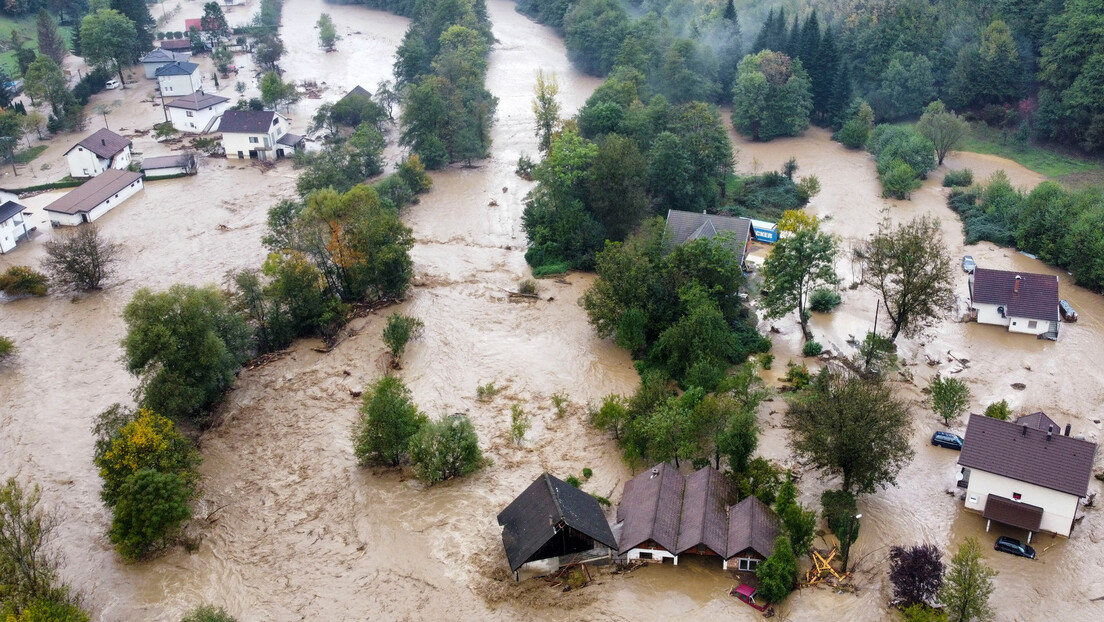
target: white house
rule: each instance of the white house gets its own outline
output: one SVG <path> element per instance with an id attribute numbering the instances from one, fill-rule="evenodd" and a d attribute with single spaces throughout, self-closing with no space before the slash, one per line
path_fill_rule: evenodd
<path id="1" fill-rule="evenodd" d="M 9 252 L 14 249 L 19 241 L 29 235 L 23 213 L 26 208 L 17 202 L 7 201 L 0 205 L 0 254 Z"/>
<path id="2" fill-rule="evenodd" d="M 304 137 L 288 133 L 289 120 L 274 111 L 228 110 L 222 116 L 217 129 L 222 133 L 222 142 L 227 158 L 269 160 L 281 158 L 300 148 Z"/>
<path id="3" fill-rule="evenodd" d="M 229 98 L 204 93 L 201 89 L 193 93 L 170 101 L 165 104 L 172 125 L 177 131 L 203 133 L 209 130 L 213 124 L 229 107 Z"/>
<path id="4" fill-rule="evenodd" d="M 178 175 L 195 174 L 196 170 L 196 160 L 193 154 L 182 153 L 173 155 L 144 158 L 142 162 L 141 171 L 146 179 L 161 177 L 166 177 Z"/>
<path id="5" fill-rule="evenodd" d="M 167 64 L 178 61 L 187 61 L 191 56 L 190 52 L 165 50 L 157 48 L 142 58 L 140 62 L 142 63 L 146 77 L 150 79 L 156 79 L 156 71 Z"/>
<path id="6" fill-rule="evenodd" d="M 1029 543 L 1033 534 L 1042 531 L 1070 537 L 1080 498 L 1087 496 L 1097 444 L 1069 436 L 1070 426 L 1066 426 L 1065 433 L 1044 413 L 1039 412 L 1019 418 L 1015 423 L 974 414 L 970 417 L 958 463 L 961 468 L 959 487 L 966 487 L 965 508 L 981 512 L 988 525 L 995 522 L 1027 530 Z"/>
<path id="7" fill-rule="evenodd" d="M 159 67 L 155 72 L 161 94 L 166 97 L 174 97 L 188 95 L 202 89 L 202 82 L 198 65 L 190 62 L 174 61 Z"/>
<path id="8" fill-rule="evenodd" d="M 70 168 L 70 175 L 75 178 L 84 177 L 93 177 L 109 169 L 126 169 L 132 161 L 131 146 L 131 141 L 105 128 L 99 130 L 85 138 L 68 150 L 65 154 Z"/>
<path id="9" fill-rule="evenodd" d="M 44 208 L 54 225 L 76 226 L 84 222 L 92 222 L 144 188 L 141 174 L 122 170 L 110 169 L 71 191 Z"/>
<path id="10" fill-rule="evenodd" d="M 969 280 L 971 302 L 969 307 L 974 310 L 979 323 L 993 324 L 1006 326 L 1010 332 L 1027 333 L 1057 339 L 1059 327 L 1059 297 L 1057 276 L 979 268 L 974 269 Z"/>

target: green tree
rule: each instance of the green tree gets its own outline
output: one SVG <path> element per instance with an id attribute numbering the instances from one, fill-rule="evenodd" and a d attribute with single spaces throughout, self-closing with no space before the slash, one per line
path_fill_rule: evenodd
<path id="1" fill-rule="evenodd" d="M 778 603 L 785 599 L 793 589 L 794 584 L 797 578 L 798 568 L 797 560 L 789 538 L 779 534 L 774 543 L 773 551 L 769 557 L 758 565 L 756 569 L 756 576 L 759 581 L 758 593 L 763 600 L 768 603 Z"/>
<path id="2" fill-rule="evenodd" d="M 108 534 L 110 540 L 124 559 L 130 561 L 137 560 L 151 551 L 166 546 L 179 532 L 181 524 L 192 517 L 190 503 L 193 493 L 191 486 L 177 474 L 160 472 L 150 469 L 143 469 L 128 477 L 120 489 L 111 526 Z"/>
<path id="3" fill-rule="evenodd" d="M 981 546 L 976 538 L 970 536 L 963 543 L 953 558 L 944 579 L 939 598 L 950 622 L 985 622 L 996 618 L 988 601 L 994 589 L 992 578 L 998 573 L 985 565 L 981 560 Z"/>
<path id="4" fill-rule="evenodd" d="M 953 112 L 947 110 L 942 101 L 936 100 L 926 106 L 916 126 L 916 130 L 934 144 L 937 160 L 937 165 L 942 165 L 945 156 L 961 142 L 969 132 L 969 126 L 967 122 Z"/>
<path id="5" fill-rule="evenodd" d="M 123 74 L 123 66 L 129 66 L 135 59 L 135 43 L 138 36 L 134 22 L 118 11 L 110 9 L 102 9 L 84 17 L 80 29 L 82 48 L 86 61 L 92 64 L 117 73 L 121 85 L 125 88 L 125 78 Z"/>
<path id="6" fill-rule="evenodd" d="M 1097 151 L 1104 148 L 1104 49 L 1100 42 L 1104 27 L 1104 17 L 1098 0 L 1068 0 L 1062 9 L 1051 16 L 1046 27 L 1047 36 L 1038 61 L 1039 99 L 1039 109 L 1035 119 L 1036 126 L 1043 135 L 1070 144 L 1076 144 L 1089 151 Z"/>
<path id="7" fill-rule="evenodd" d="M 866 249 L 865 281 L 880 297 L 894 328 L 890 338 L 893 342 L 901 332 L 910 337 L 918 335 L 939 320 L 954 303 L 955 295 L 950 260 L 938 221 L 924 216 L 891 229 L 888 221 L 883 221 Z"/>
<path id="8" fill-rule="evenodd" d="M 537 80 L 534 90 L 533 111 L 536 118 L 536 135 L 539 140 L 539 148 L 542 152 L 546 152 L 550 149 L 553 135 L 560 127 L 560 105 L 556 98 L 560 89 L 554 72 L 546 79 L 542 69 L 538 69 Z"/>
<path id="9" fill-rule="evenodd" d="M 33 105 L 35 101 L 49 103 L 56 117 L 61 112 L 67 90 L 65 77 L 57 63 L 47 56 L 43 55 L 35 59 L 24 73 L 24 90 L 31 99 Z"/>
<path id="10" fill-rule="evenodd" d="M 624 240 L 637 227 L 649 211 L 649 199 L 645 191 L 647 160 L 640 152 L 635 141 L 611 133 L 599 146 L 597 154 L 591 164 L 586 185 L 586 200 L 590 211 L 603 226 L 611 240 L 618 241 Z"/>
<path id="11" fill-rule="evenodd" d="M 396 467 L 410 450 L 411 439 L 427 422 L 426 416 L 417 409 L 409 390 L 398 377 L 387 375 L 376 382 L 363 394 L 361 410 L 361 417 L 354 430 L 354 452 L 360 464 L 377 462 Z"/>
<path id="12" fill-rule="evenodd" d="M 140 402 L 152 410 L 173 418 L 199 418 L 202 412 L 217 402 L 234 381 L 235 372 L 250 356 L 251 336 L 249 328 L 242 317 L 230 311 L 224 294 L 212 286 L 201 288 L 178 284 L 163 292 L 155 293 L 146 288 L 139 289 L 124 309 L 123 316 L 127 326 L 127 334 L 122 343 L 125 351 L 124 359 L 128 370 L 141 380 L 135 392 Z"/>
<path id="13" fill-rule="evenodd" d="M 390 353 L 393 362 L 397 363 L 401 357 L 409 340 L 418 336 L 424 327 L 424 323 L 418 319 L 400 314 L 396 312 L 388 316 L 386 324 L 382 334 L 382 338 Z"/>
<path id="14" fill-rule="evenodd" d="M 930 394 L 929 400 L 933 410 L 943 418 L 944 424 L 949 426 L 951 421 L 962 415 L 969 406 L 970 398 L 970 391 L 965 382 L 956 378 L 944 378 L 938 373 L 929 384 Z"/>
<path id="15" fill-rule="evenodd" d="M 190 442 L 177 431 L 172 421 L 147 409 L 142 409 L 136 413 L 123 412 L 113 407 L 100 414 L 95 429 L 98 438 L 94 462 L 103 481 L 101 496 L 106 506 L 112 507 L 116 505 L 127 480 L 142 469 L 151 469 L 159 472 L 176 474 L 193 492 L 199 477 L 196 469 L 202 460 Z"/>
<path id="16" fill-rule="evenodd" d="M 212 1 L 213 2 L 206 2 L 203 6 L 203 15 L 201 19 L 201 23 L 203 32 L 213 43 L 225 39 L 229 39 L 232 33 L 220 4 Z"/>
<path id="17" fill-rule="evenodd" d="M 40 9 L 37 18 L 37 43 L 40 54 L 49 57 L 60 66 L 68 52 L 68 46 L 58 29 L 57 24 L 49 13 L 44 9 Z"/>
<path id="18" fill-rule="evenodd" d="M 42 265 L 55 285 L 83 290 L 99 289 L 104 281 L 109 279 L 115 274 L 116 266 L 121 259 L 122 246 L 102 236 L 96 226 L 88 225 L 70 233 L 61 235 L 45 243 L 46 255 Z"/>
<path id="19" fill-rule="evenodd" d="M 483 467 L 486 463 L 480 450 L 476 433 L 469 419 L 462 415 L 453 415 L 425 423 L 410 441 L 410 455 L 417 477 L 428 485 L 469 474 Z"/>
<path id="20" fill-rule="evenodd" d="M 796 500 L 797 490 L 792 473 L 787 473 L 786 479 L 779 489 L 774 507 L 776 512 L 781 519 L 784 532 L 790 541 L 795 553 L 799 552 L 803 553 L 807 551 L 814 538 L 817 520 L 817 514 L 815 510 L 807 510 Z"/>
<path id="21" fill-rule="evenodd" d="M 895 397 L 890 387 L 878 381 L 869 381 L 845 371 L 835 371 L 825 368 L 816 377 L 807 391 L 797 395 L 790 403 L 784 418 L 790 430 L 790 444 L 795 453 L 812 464 L 832 474 L 842 474 L 844 490 L 866 493 L 895 484 L 897 474 L 911 460 L 913 453 L 908 441 L 911 430 L 910 412 L 906 404 Z"/>
<path id="22" fill-rule="evenodd" d="M 260 85 L 261 97 L 266 106 L 275 108 L 281 105 L 288 106 L 298 99 L 298 94 L 293 83 L 285 83 L 276 71 L 267 71 L 261 79 Z"/>
<path id="23" fill-rule="evenodd" d="M 586 73 L 593 75 L 605 75 L 612 69 L 621 45 L 625 41 L 629 26 L 629 18 L 624 8 L 615 0 L 580 0 L 564 15 L 564 30 L 569 59 Z"/>
<path id="24" fill-rule="evenodd" d="M 871 103 L 880 118 L 894 119 L 913 116 L 920 113 L 921 109 L 934 98 L 935 90 L 932 62 L 925 55 L 902 51 L 893 54 L 881 77 L 880 89 L 870 97 Z"/>
<path id="25" fill-rule="evenodd" d="M 327 52 L 335 51 L 338 37 L 334 23 L 331 17 L 328 13 L 322 13 L 316 25 L 319 31 L 318 35 L 320 47 Z"/>
<path id="26" fill-rule="evenodd" d="M 153 48 L 154 30 L 156 23 L 149 11 L 148 5 L 145 0 L 110 0 L 110 8 L 105 1 L 102 7 L 93 1 L 92 5 L 95 9 L 108 8 L 116 10 L 132 22 L 135 30 L 135 37 L 131 39 L 132 57 L 125 64 L 130 64 L 138 61 L 141 56 Z M 83 32 L 81 34 L 83 49 L 86 53 L 90 44 L 83 39 Z"/>
<path id="27" fill-rule="evenodd" d="M 837 250 L 836 240 L 830 235 L 819 230 L 819 224 L 815 217 L 806 225 L 797 227 L 792 236 L 781 238 L 765 262 L 762 273 L 764 288 L 768 292 L 763 303 L 767 317 L 779 318 L 796 309 L 803 334 L 807 340 L 809 336 L 806 302 L 808 295 L 819 286 L 836 284 L 838 280 L 834 267 Z"/>
<path id="28" fill-rule="evenodd" d="M 860 532 L 861 524 L 854 495 L 848 490 L 829 490 L 823 492 L 821 498 L 822 513 L 831 532 L 837 536 L 844 563 L 845 571 L 851 546 L 857 539 Z"/>
<path id="29" fill-rule="evenodd" d="M 801 61 L 776 51 L 764 50 L 756 54 L 745 56 L 740 62 L 733 94 L 733 125 L 741 133 L 749 136 L 754 140 L 769 140 L 781 136 L 794 136 L 808 127 L 812 106 L 811 85 Z"/>
<path id="30" fill-rule="evenodd" d="M 985 416 L 1005 421 L 1009 419 L 1011 415 L 1011 410 L 1007 401 L 1002 399 L 998 402 L 991 403 L 986 408 L 984 414 Z"/>
<path id="31" fill-rule="evenodd" d="M 213 605 L 202 605 L 189 611 L 181 618 L 180 622 L 237 622 L 235 618 L 230 615 L 221 607 L 217 607 Z"/>

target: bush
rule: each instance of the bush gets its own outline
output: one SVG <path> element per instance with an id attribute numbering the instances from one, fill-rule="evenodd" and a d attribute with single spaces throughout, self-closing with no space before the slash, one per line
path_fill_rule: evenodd
<path id="1" fill-rule="evenodd" d="M 95 429 L 98 439 L 93 463 L 99 468 L 103 484 L 101 496 L 105 504 L 110 507 L 115 506 L 127 480 L 141 470 L 148 469 L 176 475 L 190 490 L 194 489 L 199 476 L 196 470 L 201 458 L 190 442 L 177 431 L 172 421 L 147 409 L 141 409 L 137 414 L 124 411 L 115 406 L 101 414 Z"/>
<path id="2" fill-rule="evenodd" d="M 584 467 L 586 468 L 583 468 L 582 473 L 583 477 L 588 480 L 593 476 L 593 472 L 592 469 L 588 468 Z"/>
<path id="3" fill-rule="evenodd" d="M 1006 400 L 1001 400 L 1001 401 L 990 404 L 986 409 L 984 413 L 985 416 L 1004 421 L 1008 420 L 1011 415 L 1010 407 Z"/>
<path id="4" fill-rule="evenodd" d="M 555 263 L 550 263 L 534 267 L 532 271 L 534 277 L 539 278 L 549 276 L 553 276 L 564 275 L 569 271 L 571 266 L 570 262 L 559 262 Z"/>
<path id="5" fill-rule="evenodd" d="M 769 353 L 763 353 L 759 355 L 759 361 L 762 369 L 766 370 L 770 370 L 773 364 L 774 359 L 774 355 Z"/>
<path id="6" fill-rule="evenodd" d="M 482 402 L 488 401 L 496 395 L 499 390 L 492 381 L 486 384 L 477 386 L 477 399 Z"/>
<path id="7" fill-rule="evenodd" d="M 397 362 L 401 357 L 410 338 L 416 338 L 421 334 L 424 324 L 421 320 L 393 312 L 388 318 L 382 334 L 383 341 L 388 348 L 393 362 Z"/>
<path id="8" fill-rule="evenodd" d="M 787 363 L 787 371 L 785 380 L 791 384 L 793 388 L 799 390 L 809 385 L 812 378 L 810 372 L 804 363 L 800 364 L 795 364 L 791 361 Z"/>
<path id="9" fill-rule="evenodd" d="M 569 399 L 567 395 L 561 392 L 553 393 L 550 398 L 556 411 L 557 418 L 565 415 L 567 407 L 569 403 Z"/>
<path id="10" fill-rule="evenodd" d="M 841 297 L 839 293 L 827 288 L 819 288 L 814 291 L 810 297 L 809 308 L 813 311 L 821 313 L 829 313 L 841 303 Z"/>
<path id="11" fill-rule="evenodd" d="M 0 335 L 0 361 L 12 355 L 16 350 L 13 342 L 8 338 Z"/>
<path id="12" fill-rule="evenodd" d="M 354 429 L 354 452 L 361 465 L 378 462 L 396 467 L 409 451 L 411 440 L 425 424 L 426 416 L 418 410 L 408 389 L 398 377 L 388 375 L 375 382 L 362 397 L 361 417 Z"/>
<path id="13" fill-rule="evenodd" d="M 469 474 L 484 466 L 485 462 L 478 444 L 478 437 L 469 419 L 462 415 L 452 415 L 439 420 L 426 423 L 412 439 L 410 445 L 410 455 L 416 476 L 428 485 Z"/>
<path id="14" fill-rule="evenodd" d="M 912 192 L 920 188 L 922 184 L 920 178 L 915 172 L 905 161 L 898 158 L 890 162 L 885 168 L 885 172 L 881 173 L 880 177 L 883 189 L 882 198 L 909 199 Z"/>
<path id="15" fill-rule="evenodd" d="M 857 149 L 861 148 L 865 145 L 870 134 L 869 125 L 864 121 L 857 118 L 853 118 L 845 123 L 841 129 L 832 137 L 849 149 Z"/>
<path id="16" fill-rule="evenodd" d="M 186 613 L 180 622 L 237 622 L 236 619 L 229 615 L 223 608 L 212 605 L 202 605 Z"/>
<path id="17" fill-rule="evenodd" d="M 580 488 L 582 482 L 576 475 L 570 475 L 566 478 L 565 482 L 570 485 L 576 488 Z"/>
<path id="18" fill-rule="evenodd" d="M 115 266 L 119 262 L 123 247 L 101 236 L 97 227 L 93 225 L 86 225 L 75 230 L 60 235 L 55 239 L 46 242 L 45 247 L 47 255 L 42 264 L 55 284 L 79 290 L 99 289 L 104 281 L 115 275 Z"/>
<path id="19" fill-rule="evenodd" d="M 174 538 L 183 522 L 191 518 L 192 512 L 189 505 L 193 492 L 192 487 L 175 473 L 162 473 L 149 469 L 143 469 L 127 478 L 120 489 L 109 534 L 110 540 L 124 559 L 132 562 L 153 550 L 164 546 Z"/>
<path id="20" fill-rule="evenodd" d="M 756 576 L 759 580 L 758 594 L 768 603 L 778 603 L 785 599 L 792 590 L 797 576 L 798 568 L 797 560 L 790 541 L 785 535 L 778 535 L 775 541 L 773 553 L 756 568 Z"/>
<path id="21" fill-rule="evenodd" d="M 521 402 L 517 402 L 511 406 L 511 417 L 510 436 L 515 444 L 520 444 L 526 433 L 531 427 L 531 422 L 529 417 L 522 407 Z"/>
<path id="22" fill-rule="evenodd" d="M 538 291 L 537 283 L 532 279 L 524 279 L 518 283 L 518 293 L 525 295 L 537 295 Z"/>
<path id="23" fill-rule="evenodd" d="M 948 171 L 944 177 L 942 185 L 945 187 L 967 187 L 973 185 L 973 176 L 972 169 L 965 169 Z"/>
<path id="24" fill-rule="evenodd" d="M 924 604 L 913 604 L 902 610 L 902 617 L 905 622 L 947 622 L 947 614 L 941 610 L 934 609 Z"/>
<path id="25" fill-rule="evenodd" d="M 43 296 L 47 293 L 48 285 L 47 276 L 26 266 L 12 266 L 4 273 L 0 275 L 0 291 L 10 296 L 30 295 L 35 296 Z"/>
<path id="26" fill-rule="evenodd" d="M 813 339 L 804 344 L 802 352 L 804 357 L 812 357 L 819 356 L 823 349 L 821 344 Z"/>

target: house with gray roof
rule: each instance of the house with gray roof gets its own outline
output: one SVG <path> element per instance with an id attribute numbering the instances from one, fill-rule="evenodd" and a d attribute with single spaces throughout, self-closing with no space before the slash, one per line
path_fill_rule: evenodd
<path id="1" fill-rule="evenodd" d="M 202 79 L 197 64 L 184 61 L 172 61 L 156 69 L 154 74 L 158 82 L 158 87 L 163 97 L 177 97 L 189 95 L 202 89 Z"/>
<path id="2" fill-rule="evenodd" d="M 978 322 L 1006 326 L 1009 332 L 1033 334 L 1043 338 L 1057 339 L 1060 324 L 1058 307 L 1059 303 L 1058 276 L 989 269 L 976 267 L 969 278 L 970 306 Z"/>
<path id="3" fill-rule="evenodd" d="M 525 564 L 545 560 L 558 559 L 557 566 L 564 565 L 574 559 L 590 559 L 603 556 L 608 558 L 611 550 L 616 549 L 617 544 L 603 511 L 594 497 L 545 472 L 539 477 L 498 515 L 497 520 L 502 527 L 502 538 L 511 571 L 519 578 L 519 571 Z"/>
<path id="4" fill-rule="evenodd" d="M 222 142 L 227 158 L 271 160 L 283 158 L 301 147 L 305 138 L 288 132 L 289 120 L 275 111 L 227 110 L 219 120 L 217 131 L 222 134 Z"/>
<path id="5" fill-rule="evenodd" d="M 753 496 L 738 502 L 738 493 L 733 483 L 718 470 L 708 466 L 685 476 L 668 463 L 662 463 L 638 475 L 626 483 L 617 516 L 621 531 L 618 552 L 625 560 L 669 561 L 676 565 L 680 556 L 690 554 L 720 558 L 724 570 L 733 565 L 740 571 L 754 571 L 758 563 L 770 555 L 780 528 L 779 518 L 771 509 Z"/>
<path id="6" fill-rule="evenodd" d="M 86 222 L 91 223 L 144 188 L 141 174 L 124 170 L 108 169 L 108 170 L 72 190 L 44 208 L 54 226 L 76 226 Z"/>
<path id="7" fill-rule="evenodd" d="M 14 249 L 19 242 L 29 236 L 24 213 L 26 208 L 17 202 L 8 200 L 0 204 L 0 254 L 6 253 Z"/>
<path id="8" fill-rule="evenodd" d="M 132 161 L 131 147 L 132 141 L 107 129 L 103 128 L 86 137 L 68 150 L 65 154 L 70 168 L 70 175 L 75 178 L 86 177 L 93 177 L 109 169 L 126 169 Z"/>
<path id="9" fill-rule="evenodd" d="M 219 117 L 228 109 L 230 99 L 198 90 L 193 93 L 166 102 L 165 106 L 174 129 L 182 132 L 205 133 L 210 130 Z"/>
<path id="10" fill-rule="evenodd" d="M 156 70 L 170 63 L 178 61 L 188 61 L 192 53 L 185 51 L 174 51 L 157 48 L 140 59 L 143 66 L 146 78 L 151 79 L 156 79 Z"/>
<path id="11" fill-rule="evenodd" d="M 1018 418 L 1014 423 L 974 414 L 970 417 L 958 463 L 960 467 L 959 487 L 966 488 L 965 508 L 981 513 L 987 521 L 986 530 L 994 522 L 1028 531 L 1028 542 L 1034 534 L 1043 531 L 1069 537 L 1077 515 L 1080 499 L 1087 496 L 1095 458 L 1096 444 L 1081 438 L 1068 436 L 1072 428 L 1068 424 L 1063 431 L 1052 419 L 1040 412 Z"/>
<path id="12" fill-rule="evenodd" d="M 742 266 L 746 254 L 749 240 L 754 238 L 752 220 L 745 218 L 675 210 L 668 210 L 664 239 L 664 247 L 668 251 L 681 244 L 704 238 L 710 239 L 723 236 L 726 241 L 724 245 L 738 255 Z"/>

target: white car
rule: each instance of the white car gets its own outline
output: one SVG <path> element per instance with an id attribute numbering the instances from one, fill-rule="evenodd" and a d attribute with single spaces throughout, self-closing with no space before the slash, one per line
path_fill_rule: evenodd
<path id="1" fill-rule="evenodd" d="M 105 84 L 105 89 L 112 90 L 120 88 L 121 85 L 118 79 L 110 79 Z"/>

